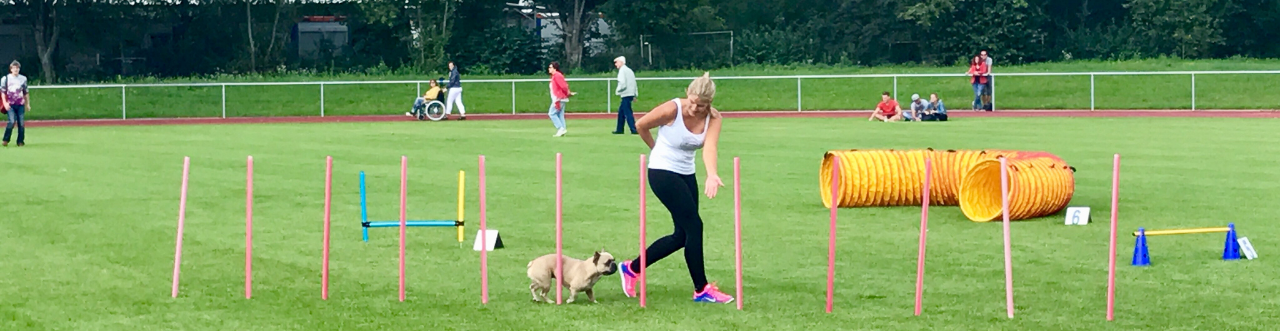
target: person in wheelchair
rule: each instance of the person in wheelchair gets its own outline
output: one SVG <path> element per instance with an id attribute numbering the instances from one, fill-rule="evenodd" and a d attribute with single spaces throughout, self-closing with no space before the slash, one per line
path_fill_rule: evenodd
<path id="1" fill-rule="evenodd" d="M 439 79 L 434 79 L 429 82 L 430 88 L 421 96 L 415 99 L 413 107 L 411 111 L 406 113 L 407 116 L 416 117 L 420 120 L 423 120 L 429 116 L 432 120 L 439 120 L 442 118 L 441 114 L 444 107 L 442 100 L 446 97 L 446 89 L 442 88 L 439 83 Z"/>

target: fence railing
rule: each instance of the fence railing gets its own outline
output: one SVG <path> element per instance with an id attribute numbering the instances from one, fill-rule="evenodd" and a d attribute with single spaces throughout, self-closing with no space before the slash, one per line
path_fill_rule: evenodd
<path id="1" fill-rule="evenodd" d="M 1138 72 L 993 73 L 990 103 L 996 106 L 997 95 L 1004 95 L 1016 108 L 1082 109 L 1082 101 L 1072 97 L 1083 93 L 1083 82 L 1066 80 L 1088 78 L 1088 110 L 1098 110 L 1098 78 L 1129 77 L 1106 85 L 1108 99 L 1135 97 L 1139 100 L 1100 105 L 1106 109 L 1133 109 L 1131 105 L 1144 102 L 1160 104 L 1149 108 L 1204 110 L 1197 103 L 1197 77 L 1215 77 L 1212 90 L 1227 94 L 1215 95 L 1214 100 L 1250 99 L 1239 108 L 1272 109 L 1280 108 L 1280 96 L 1271 96 L 1280 84 L 1280 70 L 1261 71 L 1162 71 Z M 770 110 L 779 110 L 780 100 L 772 100 L 783 93 L 777 82 L 795 81 L 795 110 L 805 111 L 805 80 L 818 82 L 817 92 L 809 92 L 811 98 L 848 98 L 848 94 L 857 93 L 859 101 L 841 103 L 817 102 L 824 105 L 812 106 L 807 110 L 856 109 L 871 109 L 879 99 L 880 90 L 871 87 L 890 88 L 896 100 L 902 100 L 899 93 L 900 80 L 913 80 L 909 87 L 920 90 L 924 86 L 949 92 L 948 96 L 953 97 L 969 87 L 968 75 L 962 73 L 948 74 L 924 74 L 791 75 L 787 76 L 724 76 L 712 77 L 722 85 L 734 84 L 731 88 L 721 87 L 717 93 L 723 94 L 730 89 L 747 89 L 736 92 L 741 98 L 752 99 L 754 94 L 766 94 L 773 102 Z M 33 90 L 120 89 L 119 119 L 129 119 L 129 95 L 153 88 L 217 88 L 220 95 L 221 118 L 228 117 L 227 87 L 314 87 L 319 95 L 319 104 L 313 115 L 326 116 L 325 87 L 387 85 L 415 85 L 418 97 L 429 80 L 399 80 L 391 81 L 240 82 L 210 83 L 68 85 L 30 86 Z M 549 79 L 463 79 L 464 91 L 480 86 L 490 104 L 497 97 L 495 90 L 510 85 L 510 113 L 519 113 L 517 95 L 542 95 L 543 103 L 549 103 L 546 86 L 540 84 L 540 91 L 517 93 L 517 85 L 527 83 L 547 83 Z M 604 112 L 613 112 L 615 78 L 566 78 L 570 82 L 605 82 L 604 90 L 590 93 L 597 99 L 585 101 L 598 106 L 603 100 Z M 666 84 L 672 92 L 694 77 L 637 77 L 639 83 Z M 744 102 L 740 109 L 722 103 L 718 94 L 717 103 L 722 110 L 752 110 L 753 105 Z M 1044 100 L 1045 107 L 1028 107 L 1038 98 Z M 1188 83 L 1183 92 L 1169 91 L 1183 82 Z M 203 95 L 190 91 L 189 95 L 168 97 L 185 99 Z M 866 80 L 891 80 L 891 86 L 887 84 L 867 83 Z M 739 85 L 739 81 L 760 81 L 753 85 Z M 828 85 L 831 80 L 845 80 L 843 84 Z M 1170 99 L 1180 99 L 1189 95 L 1188 103 Z M 584 104 L 580 95 L 573 104 Z M 583 90 L 582 86 L 574 86 L 574 90 Z M 966 99 L 974 96 L 970 89 Z M 919 93 L 926 99 L 929 93 Z M 1235 76 L 1229 80 L 1221 76 Z M 1007 81 L 997 86 L 996 81 Z"/>

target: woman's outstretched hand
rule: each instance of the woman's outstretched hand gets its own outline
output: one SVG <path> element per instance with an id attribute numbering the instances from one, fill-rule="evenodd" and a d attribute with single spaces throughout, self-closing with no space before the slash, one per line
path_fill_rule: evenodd
<path id="1" fill-rule="evenodd" d="M 705 193 L 708 198 L 714 198 L 718 191 L 718 187 L 723 187 L 724 185 L 718 175 L 711 175 L 706 179 L 705 188 Z"/>

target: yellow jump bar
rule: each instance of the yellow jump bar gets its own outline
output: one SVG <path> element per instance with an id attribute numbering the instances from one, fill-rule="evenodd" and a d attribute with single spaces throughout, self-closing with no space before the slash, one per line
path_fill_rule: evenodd
<path id="1" fill-rule="evenodd" d="M 460 170 L 458 174 L 458 198 L 457 205 L 458 203 L 457 216 L 458 223 L 457 230 L 457 239 L 459 243 L 464 243 L 464 203 L 465 171 Z"/>
<path id="2" fill-rule="evenodd" d="M 1229 227 L 1214 227 L 1212 228 L 1196 228 L 1184 229 L 1162 230 L 1153 230 L 1145 231 L 1145 236 L 1173 235 L 1182 234 L 1212 233 L 1224 233 L 1229 231 Z M 1140 234 L 1136 231 L 1132 233 L 1135 237 Z"/>

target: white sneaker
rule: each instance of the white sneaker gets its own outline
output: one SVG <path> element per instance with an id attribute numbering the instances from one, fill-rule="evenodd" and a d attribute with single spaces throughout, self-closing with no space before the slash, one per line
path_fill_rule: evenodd
<path id="1" fill-rule="evenodd" d="M 556 137 L 560 137 L 566 134 L 568 130 L 564 129 L 559 129 L 555 135 L 553 136 Z"/>

